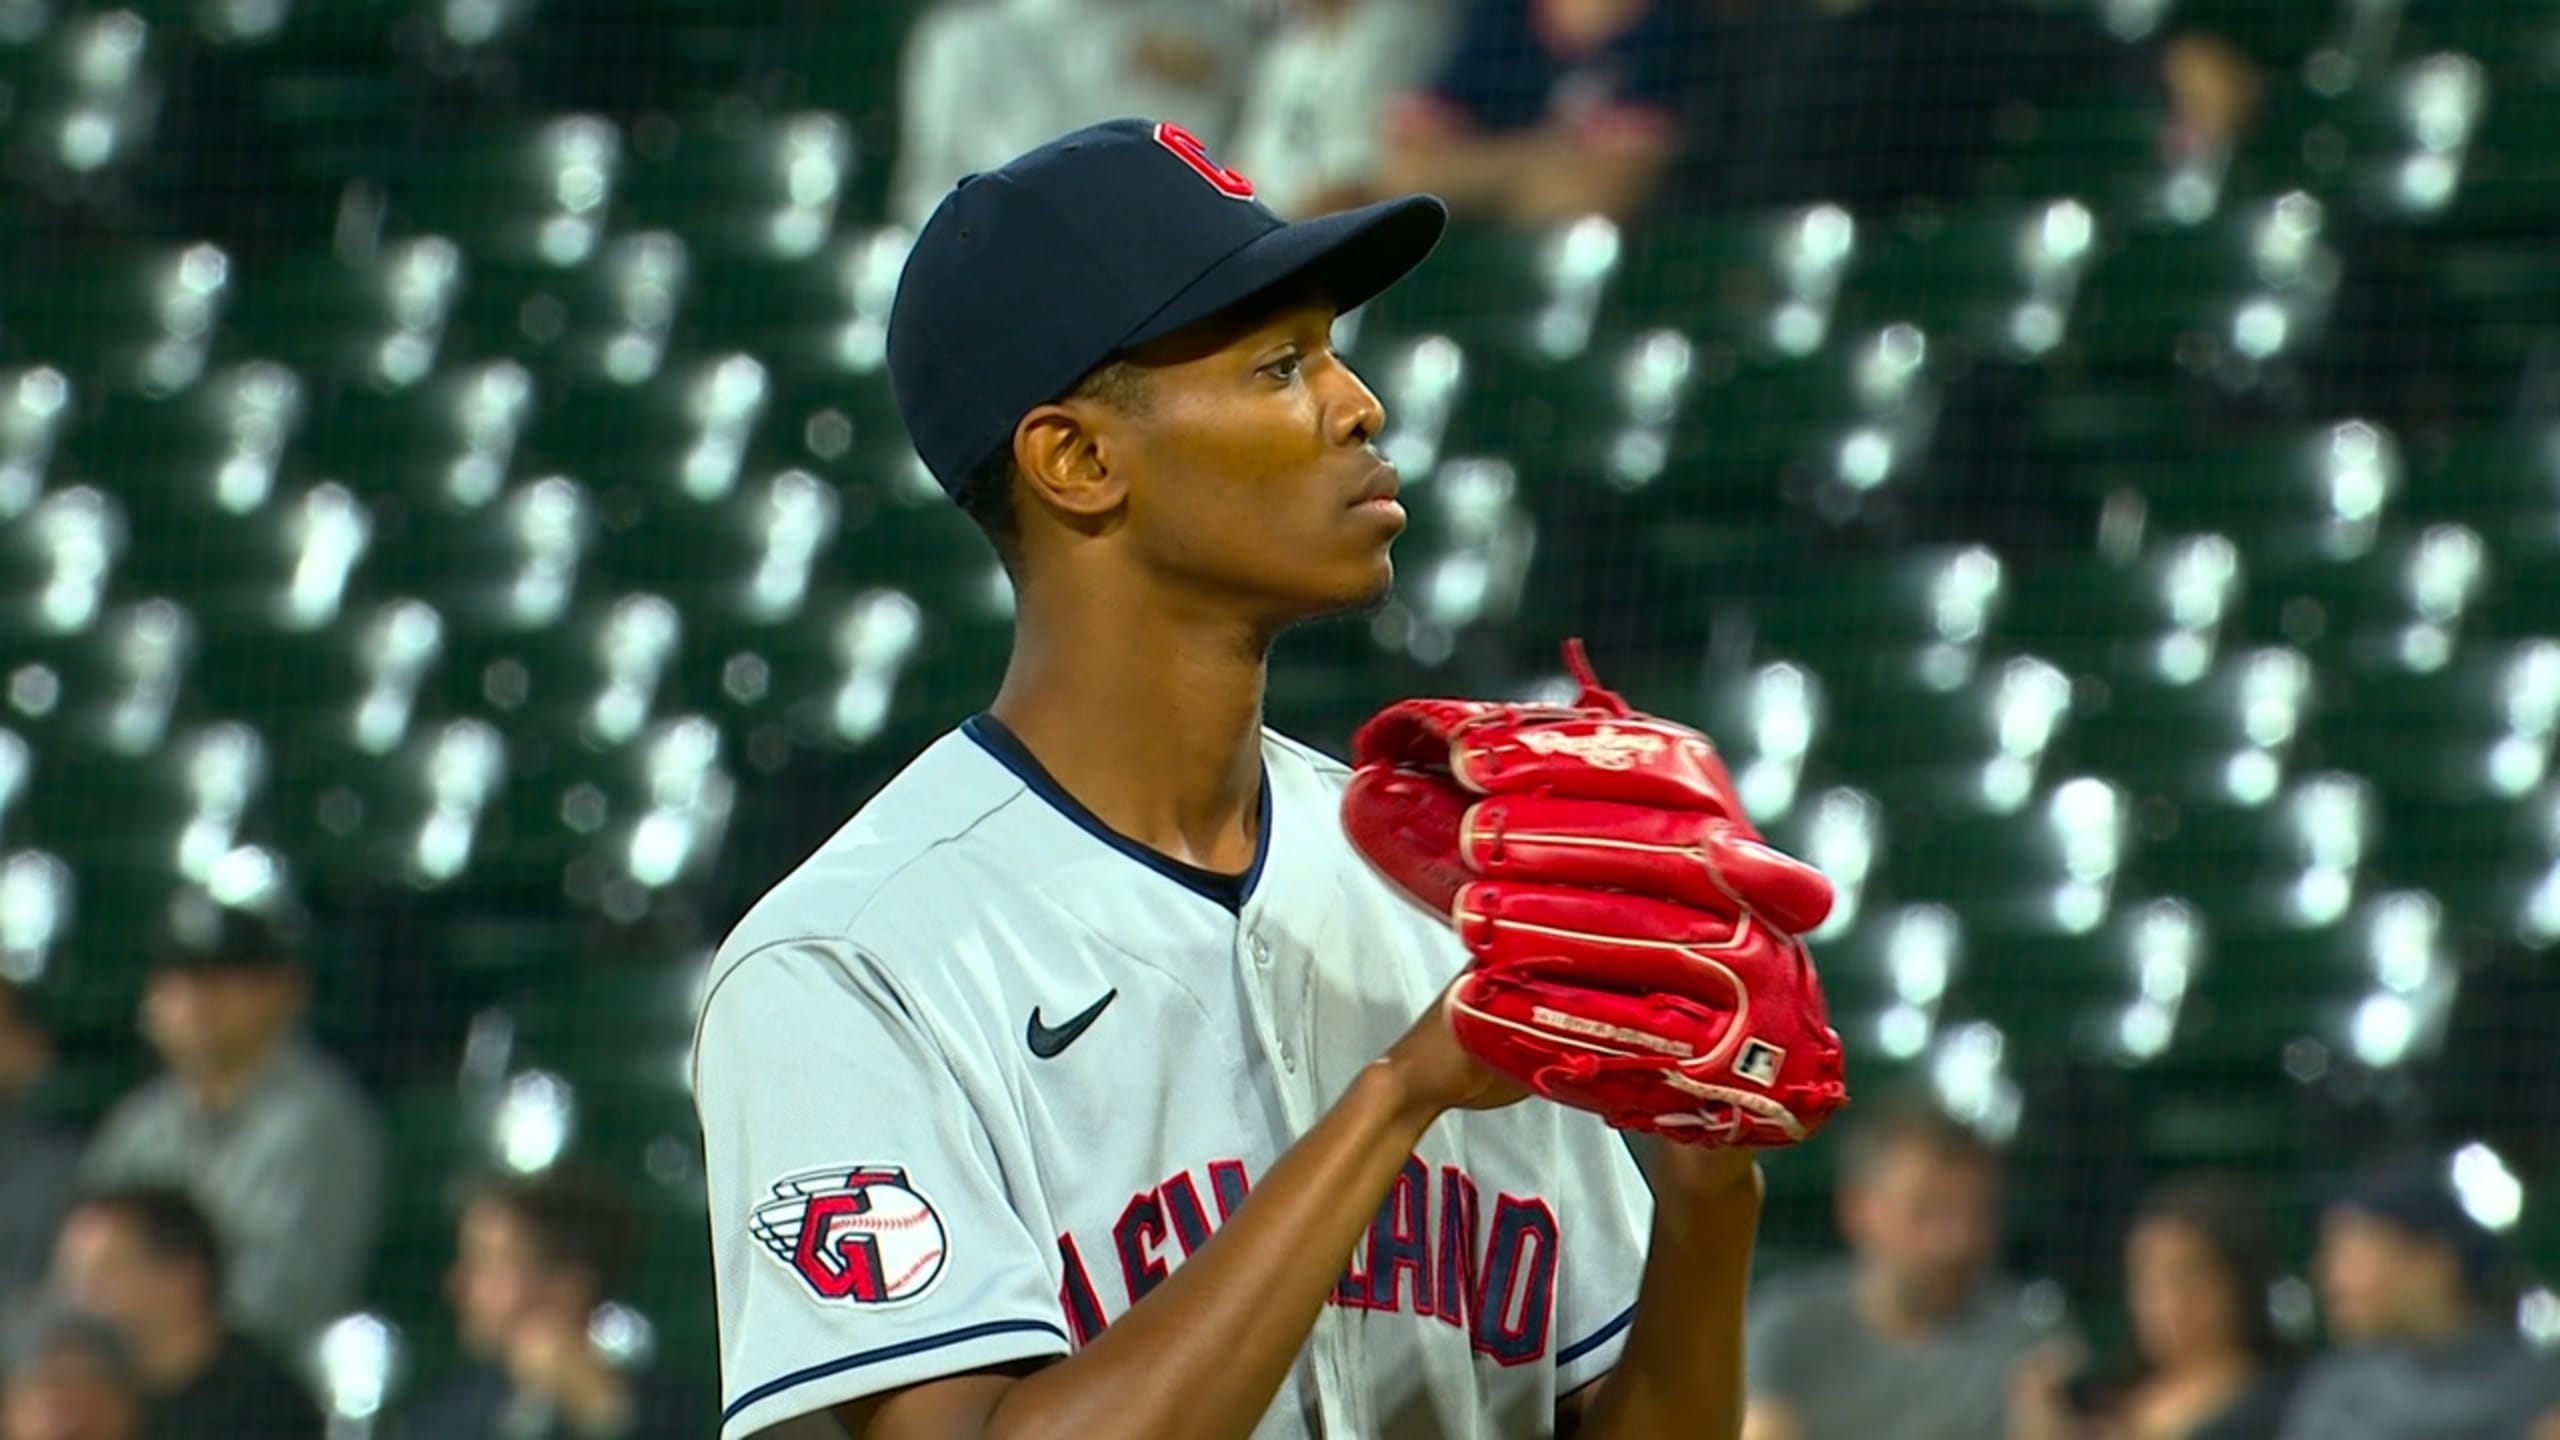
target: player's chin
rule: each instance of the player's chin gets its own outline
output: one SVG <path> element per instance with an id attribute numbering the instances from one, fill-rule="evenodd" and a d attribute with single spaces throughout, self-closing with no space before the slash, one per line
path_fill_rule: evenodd
<path id="1" fill-rule="evenodd" d="M 1309 583 L 1300 588 L 1300 598 L 1293 607 L 1292 623 L 1368 614 L 1381 608 L 1393 595 L 1394 572 L 1391 558 L 1382 553 L 1349 563 L 1321 577 L 1308 576 Z"/>

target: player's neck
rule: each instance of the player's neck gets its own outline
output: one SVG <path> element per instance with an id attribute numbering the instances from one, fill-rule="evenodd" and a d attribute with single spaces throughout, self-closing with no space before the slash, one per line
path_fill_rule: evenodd
<path id="1" fill-rule="evenodd" d="M 1184 863 L 1231 874 L 1249 868 L 1255 849 L 1260 777 L 1260 730 L 1268 637 L 1240 625 L 1169 617 L 1141 606 L 1121 615 L 1067 615 L 1025 607 L 1004 684 L 990 708 L 1067 791 L 1111 828 Z"/>

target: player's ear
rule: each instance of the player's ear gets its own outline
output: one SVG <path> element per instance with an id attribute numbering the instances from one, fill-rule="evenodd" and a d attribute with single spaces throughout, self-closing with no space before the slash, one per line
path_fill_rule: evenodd
<path id="1" fill-rule="evenodd" d="M 1036 498 L 1074 522 L 1089 524 L 1115 512 L 1126 498 L 1126 478 L 1111 465 L 1112 448 L 1092 404 L 1071 400 L 1036 407 L 1025 415 L 1015 434 L 1015 459 L 1024 483 Z"/>

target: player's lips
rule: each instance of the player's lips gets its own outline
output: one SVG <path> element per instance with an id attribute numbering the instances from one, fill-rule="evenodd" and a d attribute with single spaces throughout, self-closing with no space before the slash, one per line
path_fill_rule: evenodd
<path id="1" fill-rule="evenodd" d="M 1400 484 L 1398 472 L 1392 464 L 1381 463 L 1371 474 L 1367 482 L 1351 502 L 1351 508 L 1370 510 L 1402 516 L 1404 511 L 1397 499 Z"/>

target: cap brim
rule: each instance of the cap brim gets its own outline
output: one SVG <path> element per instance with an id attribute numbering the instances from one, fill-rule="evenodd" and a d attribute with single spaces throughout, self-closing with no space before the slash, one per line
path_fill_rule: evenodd
<path id="1" fill-rule="evenodd" d="M 1322 287 L 1340 311 L 1347 312 L 1375 297 L 1419 265 L 1436 247 L 1447 226 L 1447 207 L 1435 196 L 1415 195 L 1287 225 L 1254 239 L 1208 270 L 1119 344 L 1123 350 L 1155 341 L 1293 281 L 1312 280 Z"/>

